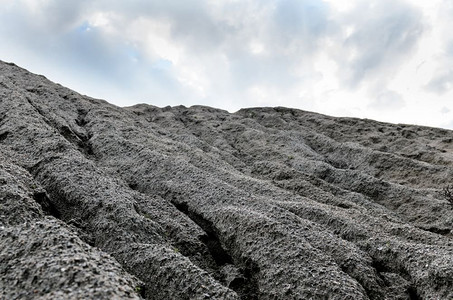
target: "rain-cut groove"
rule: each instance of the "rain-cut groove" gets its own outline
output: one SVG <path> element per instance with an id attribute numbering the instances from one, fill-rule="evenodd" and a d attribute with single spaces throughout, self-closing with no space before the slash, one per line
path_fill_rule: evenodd
<path id="1" fill-rule="evenodd" d="M 258 299 L 258 284 L 256 280 L 256 275 L 259 271 L 259 267 L 250 261 L 237 263 L 235 261 L 225 248 L 223 248 L 214 226 L 211 222 L 199 214 L 191 210 L 185 202 L 178 203 L 174 201 L 172 202 L 179 211 L 186 215 L 207 233 L 199 238 L 205 244 L 213 258 L 219 268 L 228 264 L 234 265 L 240 273 L 240 276 L 238 276 L 228 283 L 228 287 L 235 291 L 239 295 L 242 300 L 254 300 Z"/>
<path id="2" fill-rule="evenodd" d="M 363 289 L 367 298 L 371 300 L 378 300 L 382 299 L 383 296 L 382 291 L 374 290 L 372 290 L 368 284 L 361 279 L 363 278 L 358 278 L 354 273 L 350 266 L 341 264 L 338 264 L 341 270 L 346 274 L 356 281 Z"/>
<path id="3" fill-rule="evenodd" d="M 44 112 L 34 103 L 33 102 L 29 97 L 26 97 L 27 101 L 36 111 L 42 118 L 43 121 L 48 125 L 53 128 L 55 128 L 54 124 L 51 123 L 49 119 L 45 116 Z"/>
<path id="4" fill-rule="evenodd" d="M 417 291 L 415 287 L 414 286 L 410 286 L 407 290 L 407 294 L 408 294 L 410 300 L 422 300 L 422 297 L 419 296 Z"/>
<path id="5" fill-rule="evenodd" d="M 199 226 L 203 229 L 206 234 L 200 237 L 200 239 L 207 247 L 218 267 L 220 267 L 226 264 L 233 264 L 233 261 L 230 255 L 223 248 L 213 228 L 213 225 L 208 221 L 200 216 L 200 215 L 190 211 L 186 203 L 174 203 L 175 207 L 180 211 L 186 215 Z"/>
<path id="6" fill-rule="evenodd" d="M 373 258 L 372 266 L 376 271 L 378 275 L 384 283 L 389 282 L 381 275 L 384 273 L 393 273 L 397 275 L 406 280 L 409 284 L 405 289 L 405 290 L 401 292 L 407 296 L 409 300 L 421 300 L 422 298 L 420 297 L 411 277 L 408 272 L 400 267 L 386 263 L 379 259 Z"/>
<path id="7" fill-rule="evenodd" d="M 91 135 L 85 132 L 85 135 L 78 134 L 77 132 L 74 132 L 79 139 L 79 140 L 76 145 L 77 145 L 80 151 L 88 158 L 94 155 L 94 152 L 91 143 L 90 144 Z M 78 109 L 78 116 L 75 122 L 78 126 L 84 129 L 87 123 L 86 119 L 86 115 L 90 112 L 82 109 Z"/>
<path id="8" fill-rule="evenodd" d="M 27 98 L 28 103 L 35 109 L 42 118 L 44 122 L 53 128 L 57 129 L 61 136 L 67 141 L 74 146 L 88 159 L 94 154 L 91 145 L 89 141 L 91 137 L 76 132 L 66 125 L 62 125 L 58 124 L 54 121 L 49 119 L 43 111 L 29 98 Z M 79 116 L 75 121 L 77 125 L 83 128 L 87 123 L 85 120 L 86 112 L 82 110 L 78 110 Z"/>
<path id="9" fill-rule="evenodd" d="M 59 132 L 66 140 L 72 144 L 77 147 L 77 148 L 86 158 L 90 159 L 90 157 L 94 155 L 94 154 L 93 150 L 89 141 L 91 137 L 80 134 L 72 130 L 70 127 L 64 125 L 62 126 L 58 126 L 57 128 Z"/>
<path id="10" fill-rule="evenodd" d="M 60 212 L 56 206 L 49 197 L 45 191 L 40 191 L 33 193 L 32 197 L 41 207 L 45 214 L 49 215 L 64 222 L 69 226 L 77 233 L 78 237 L 89 245 L 94 247 L 94 242 L 93 237 L 89 234 L 82 221 L 78 219 L 63 220 Z"/>
<path id="11" fill-rule="evenodd" d="M 442 235 L 445 236 L 449 235 L 451 233 L 451 229 L 445 228 L 432 227 L 426 228 L 418 226 L 417 227 L 418 229 L 429 232 L 436 234 Z"/>
<path id="12" fill-rule="evenodd" d="M 303 217 L 315 223 L 327 225 L 332 231 L 342 239 L 357 246 L 371 257 L 372 261 L 371 267 L 375 270 L 379 278 L 378 285 L 382 290 L 372 290 L 361 278 L 357 278 L 347 267 L 340 264 L 340 267 L 344 273 L 355 279 L 364 289 L 368 298 L 373 299 L 381 299 L 385 294 L 385 290 L 390 284 L 384 284 L 388 281 L 383 277 L 381 273 L 393 273 L 407 281 L 408 283 L 407 287 L 399 292 L 409 297 L 408 299 L 415 300 L 422 299 L 418 297 L 418 292 L 415 286 L 414 281 L 410 274 L 405 270 L 403 266 L 394 261 L 391 256 L 383 257 L 377 257 L 365 247 L 361 247 L 357 242 L 360 240 L 365 240 L 369 239 L 370 235 L 359 235 L 355 234 L 351 235 L 349 231 L 346 231 L 346 234 L 339 232 L 341 231 L 336 232 L 334 228 L 340 228 L 344 226 L 338 222 L 332 222 L 328 224 L 318 221 L 322 220 L 322 216 L 317 217 L 316 214 L 311 214 L 307 216 L 298 213 L 297 211 L 289 210 L 289 211 L 302 218 Z"/>
<path id="13" fill-rule="evenodd" d="M 0 134 L 0 142 L 4 141 L 8 136 L 9 134 L 9 132 L 7 131 Z"/>
<path id="14" fill-rule="evenodd" d="M 94 238 L 91 233 L 87 229 L 82 220 L 76 218 L 72 218 L 63 215 L 61 210 L 57 206 L 56 201 L 52 200 L 52 199 L 46 191 L 38 191 L 33 194 L 33 198 L 42 208 L 45 214 L 52 216 L 57 219 L 61 220 L 74 230 L 80 239 L 86 243 L 91 246 L 95 246 Z M 38 180 L 39 173 L 42 167 L 56 159 L 62 158 L 58 155 L 54 155 L 43 159 L 39 161 L 34 165 L 28 168 L 29 173 L 37 180 Z"/>
<path id="15" fill-rule="evenodd" d="M 61 216 L 61 215 L 59 211 L 56 207 L 52 202 L 44 191 L 41 191 L 33 193 L 33 198 L 41 207 L 44 212 L 45 213 L 54 217 L 60 220 Z"/>

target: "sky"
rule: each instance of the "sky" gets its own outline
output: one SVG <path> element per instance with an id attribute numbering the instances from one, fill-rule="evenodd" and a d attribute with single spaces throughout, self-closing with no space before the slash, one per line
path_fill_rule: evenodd
<path id="1" fill-rule="evenodd" d="M 130 106 L 141 102 L 161 107 L 169 105 L 208 105 L 233 112 L 245 107 L 284 106 L 336 116 L 366 118 L 389 122 L 433 126 L 453 129 L 453 24 L 453 0 L 323 0 L 128 0 L 0 0 L 0 60 L 11 62 L 84 94 L 106 100 L 119 106 Z"/>

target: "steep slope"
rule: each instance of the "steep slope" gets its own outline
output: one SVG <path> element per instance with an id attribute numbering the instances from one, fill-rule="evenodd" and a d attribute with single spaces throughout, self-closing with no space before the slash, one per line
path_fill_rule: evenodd
<path id="1" fill-rule="evenodd" d="M 220 110 L 201 106 L 160 108 L 142 104 L 124 109 L 81 95 L 10 64 L 0 63 L 0 114 L 1 186 L 0 297 L 14 298 L 22 288 L 22 297 L 33 298 L 32 291 L 49 298 L 71 285 L 66 297 L 74 297 L 83 289 L 99 298 L 124 297 L 155 299 L 451 299 L 453 294 L 453 208 L 440 191 L 453 181 L 453 131 L 416 126 L 387 124 L 369 120 L 337 118 L 286 108 L 261 108 L 245 109 L 233 114 Z M 83 252 L 85 262 L 100 268 L 98 277 L 92 277 L 89 269 L 78 272 L 105 288 L 100 291 L 91 285 L 73 286 L 74 275 L 57 273 L 50 265 L 31 264 L 34 256 L 60 259 L 73 268 L 81 268 L 81 262 L 64 259 L 71 251 Z M 50 238 L 50 231 L 64 240 L 52 239 L 55 247 L 76 239 L 76 246 L 58 251 L 32 241 Z M 59 278 L 61 286 L 22 279 L 34 277 Z M 17 244 L 9 241 L 12 232 L 24 242 Z M 110 268 L 111 278 L 99 278 Z M 20 261 L 11 255 L 12 251 L 20 253 Z"/>

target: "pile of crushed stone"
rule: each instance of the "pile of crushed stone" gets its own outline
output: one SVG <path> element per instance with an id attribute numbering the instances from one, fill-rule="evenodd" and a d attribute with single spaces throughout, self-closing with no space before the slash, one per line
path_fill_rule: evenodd
<path id="1" fill-rule="evenodd" d="M 349 118 L 336 118 L 289 108 L 249 108 L 233 113 L 202 106 L 160 108 L 144 104 L 122 108 L 77 93 L 11 64 L 0 62 L 0 299 L 15 299 L 271 299 L 453 299 L 453 206 L 441 191 L 453 182 L 453 131 L 441 129 Z"/>

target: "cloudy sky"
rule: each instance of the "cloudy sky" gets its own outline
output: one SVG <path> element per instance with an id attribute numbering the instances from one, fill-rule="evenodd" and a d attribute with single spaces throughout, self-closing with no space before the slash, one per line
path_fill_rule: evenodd
<path id="1" fill-rule="evenodd" d="M 129 106 L 138 103 L 149 103 L 157 106 L 202 104 L 225 109 L 233 112 L 243 107 L 266 106 L 287 106 L 337 116 L 348 116 L 449 128 L 453 128 L 453 23 L 453 0 L 447 0 L 221 0 L 64 0 L 0 0 L 0 60 L 9 61 L 87 95 L 104 99 L 120 106 Z"/>

